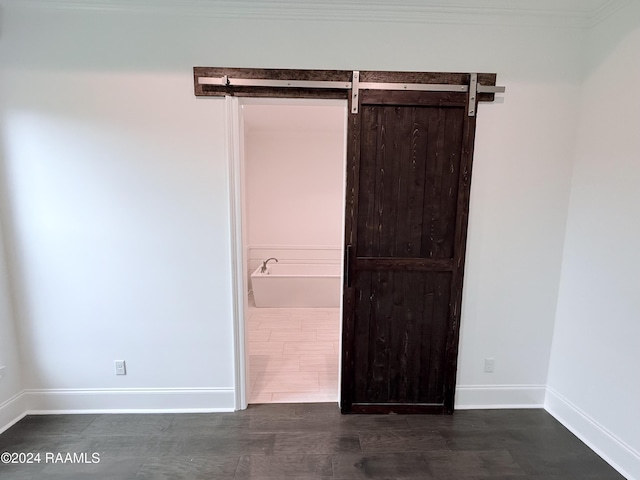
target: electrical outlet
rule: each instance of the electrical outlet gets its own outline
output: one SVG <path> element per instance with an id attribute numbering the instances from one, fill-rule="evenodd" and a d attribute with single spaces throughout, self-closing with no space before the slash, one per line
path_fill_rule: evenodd
<path id="1" fill-rule="evenodd" d="M 126 375 L 126 365 L 124 360 L 116 360 L 115 363 L 115 374 L 118 375 Z"/>
<path id="2" fill-rule="evenodd" d="M 494 358 L 485 358 L 484 361 L 484 372 L 487 373 L 493 373 L 494 371 L 495 362 Z"/>

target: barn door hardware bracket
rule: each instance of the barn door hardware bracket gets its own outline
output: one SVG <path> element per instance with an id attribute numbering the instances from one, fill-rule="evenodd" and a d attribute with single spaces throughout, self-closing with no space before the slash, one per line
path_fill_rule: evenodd
<path id="1" fill-rule="evenodd" d="M 358 114 L 359 94 L 360 85 L 359 78 L 359 71 L 353 71 L 351 86 L 351 114 Z"/>
<path id="2" fill-rule="evenodd" d="M 470 76 L 469 90 L 468 111 L 468 116 L 474 117 L 476 113 L 476 108 L 477 94 L 478 84 L 477 73 L 471 73 Z"/>

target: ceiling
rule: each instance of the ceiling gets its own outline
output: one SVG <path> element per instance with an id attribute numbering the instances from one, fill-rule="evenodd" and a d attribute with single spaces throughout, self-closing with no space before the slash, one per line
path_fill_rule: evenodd
<path id="1" fill-rule="evenodd" d="M 398 22 L 546 25 L 586 28 L 593 26 L 632 0 L 411 0 L 0 0 L 0 4 L 13 7 L 39 7 L 61 9 L 111 11 L 157 12 L 191 15 L 210 15 L 220 18 L 265 18 L 269 19 Z"/>

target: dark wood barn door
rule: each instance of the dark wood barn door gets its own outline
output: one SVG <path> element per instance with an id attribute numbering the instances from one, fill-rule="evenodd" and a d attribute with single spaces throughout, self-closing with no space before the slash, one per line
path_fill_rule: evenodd
<path id="1" fill-rule="evenodd" d="M 454 92 L 415 92 L 362 90 L 359 99 L 359 113 L 350 115 L 348 145 L 346 239 L 341 407 L 344 413 L 408 413 L 412 412 L 449 413 L 453 410 L 463 273 L 469 202 L 471 168 L 476 116 L 468 116 L 469 94 Z"/>

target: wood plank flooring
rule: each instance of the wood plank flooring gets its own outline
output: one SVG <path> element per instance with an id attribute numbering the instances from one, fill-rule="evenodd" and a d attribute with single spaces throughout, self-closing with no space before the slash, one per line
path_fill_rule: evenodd
<path id="1" fill-rule="evenodd" d="M 143 479 L 158 480 L 251 479 L 274 480 L 292 479 L 311 480 L 393 479 L 504 480 L 618 480 L 624 478 L 543 410 L 492 410 L 458 411 L 452 416 L 340 415 L 337 404 L 270 404 L 251 406 L 247 411 L 214 414 L 76 415 L 28 416 L 0 436 L 0 452 L 100 453 L 100 462 L 96 464 L 62 464 L 0 465 L 0 479 L 5 480 L 130 480 Z"/>

